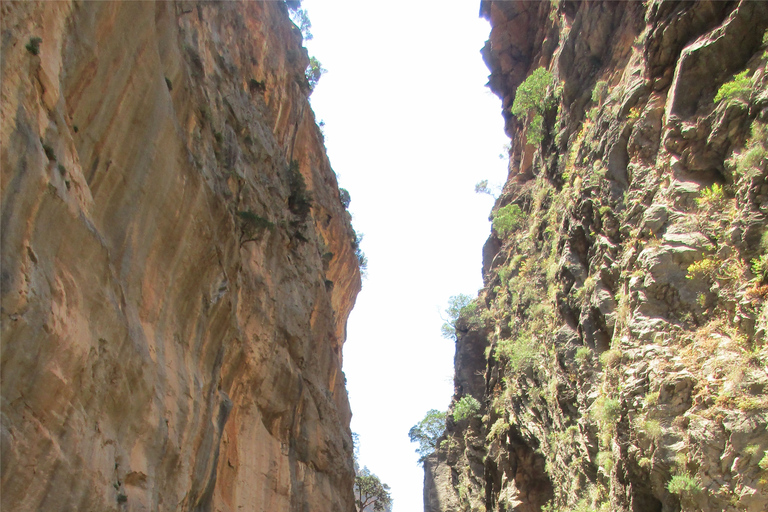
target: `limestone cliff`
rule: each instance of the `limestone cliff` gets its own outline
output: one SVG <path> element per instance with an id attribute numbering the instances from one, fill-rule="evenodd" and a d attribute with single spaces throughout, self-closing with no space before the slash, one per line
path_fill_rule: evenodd
<path id="1" fill-rule="evenodd" d="M 346 321 L 361 285 L 354 235 L 308 101 L 307 53 L 283 2 L 2 2 L 2 123 L 0 130 L 2 178 L 2 430 L 2 510 L 16 510 L 200 510 L 354 510 L 350 414 L 341 363 Z"/>
<path id="2" fill-rule="evenodd" d="M 482 403 L 477 416 L 457 422 L 449 415 L 444 439 L 425 465 L 425 510 L 431 511 L 762 511 L 768 509 L 768 306 L 768 86 L 768 3 L 744 1 L 561 2 L 482 1 L 481 11 L 493 28 L 483 54 L 491 70 L 490 87 L 502 98 L 507 132 L 512 140 L 508 181 L 493 210 L 494 230 L 484 249 L 484 289 L 457 321 L 455 401 L 469 394 Z"/>

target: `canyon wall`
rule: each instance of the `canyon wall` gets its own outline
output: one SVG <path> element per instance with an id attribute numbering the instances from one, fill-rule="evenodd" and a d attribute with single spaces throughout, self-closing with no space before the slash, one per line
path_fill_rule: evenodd
<path id="1" fill-rule="evenodd" d="M 481 13 L 493 26 L 483 55 L 491 71 L 489 86 L 501 99 L 511 147 L 508 179 L 492 213 L 495 228 L 484 249 L 484 288 L 456 321 L 455 393 L 452 408 L 467 395 L 480 401 L 477 413 L 458 421 L 449 412 L 445 434 L 425 464 L 425 511 L 587 512 L 762 511 L 768 509 L 768 233 L 768 3 L 747 1 L 562 2 L 482 1 Z"/>
<path id="2" fill-rule="evenodd" d="M 309 59 L 284 2 L 2 2 L 1 244 L 2 368 L 0 449 L 2 510 L 352 511 L 353 468 L 349 408 L 341 364 L 346 321 L 361 285 L 355 238 L 307 98 L 311 91 L 304 74 Z"/>

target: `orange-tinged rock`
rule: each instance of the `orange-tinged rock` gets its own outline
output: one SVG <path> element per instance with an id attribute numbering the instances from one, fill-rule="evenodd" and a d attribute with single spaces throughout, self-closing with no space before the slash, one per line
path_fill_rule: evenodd
<path id="1" fill-rule="evenodd" d="M 337 185 L 309 104 L 303 74 L 308 58 L 283 2 L 167 3 L 138 2 L 32 3 L 3 3 L 1 164 L 2 228 L 2 377 L 1 399 L 2 510 L 24 510 L 353 510 L 350 414 L 340 361 L 346 321 L 361 286 L 349 217 L 339 201 Z M 290 212 L 289 160 L 296 160 L 312 197 L 312 209 L 305 220 Z M 273 227 L 252 231 L 245 219 L 255 215 Z M 43 38 L 38 57 L 23 48 L 31 37 Z M 247 87 L 252 79 L 266 85 L 263 91 Z"/>

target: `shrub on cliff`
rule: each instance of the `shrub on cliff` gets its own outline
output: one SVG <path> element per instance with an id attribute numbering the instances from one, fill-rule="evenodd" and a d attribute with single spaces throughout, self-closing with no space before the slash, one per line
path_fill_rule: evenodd
<path id="1" fill-rule="evenodd" d="M 456 323 L 461 315 L 471 315 L 475 313 L 477 307 L 470 296 L 463 294 L 449 297 L 449 304 L 445 312 L 448 317 L 444 322 L 441 329 L 443 338 L 456 340 Z"/>
<path id="2" fill-rule="evenodd" d="M 290 193 L 288 200 L 289 210 L 299 218 L 299 222 L 303 224 L 310 212 L 312 200 L 312 195 L 307 189 L 305 181 L 303 176 L 299 170 L 299 163 L 295 160 L 291 162 L 288 171 L 288 182 Z"/>
<path id="3" fill-rule="evenodd" d="M 274 223 L 273 223 L 267 219 L 256 214 L 250 210 L 243 211 L 238 211 L 237 214 L 241 221 L 241 230 L 240 243 L 241 247 L 245 242 L 257 241 L 262 233 L 266 230 L 273 231 L 275 227 Z"/>
<path id="4" fill-rule="evenodd" d="M 526 138 L 529 144 L 539 144 L 543 138 L 543 115 L 545 108 L 545 99 L 548 87 L 552 84 L 552 73 L 541 67 L 533 72 L 517 89 L 515 93 L 515 98 L 510 112 L 522 121 L 530 115 Z"/>
<path id="5" fill-rule="evenodd" d="M 669 482 L 667 486 L 668 491 L 673 494 L 692 494 L 702 491 L 701 486 L 694 476 L 686 475 L 674 475 Z"/>
<path id="6" fill-rule="evenodd" d="M 473 397 L 469 395 L 465 395 L 458 401 L 454 407 L 453 416 L 454 421 L 458 422 L 472 417 L 477 415 L 480 409 L 481 403 Z"/>
<path id="7" fill-rule="evenodd" d="M 752 85 L 751 79 L 747 77 L 748 70 L 744 70 L 744 71 L 736 75 L 733 80 L 725 83 L 720 87 L 714 99 L 714 103 L 719 103 L 722 101 L 729 101 L 736 98 L 743 99 L 747 99 L 751 93 Z"/>
<path id="8" fill-rule="evenodd" d="M 27 45 L 25 45 L 26 50 L 30 53 L 35 56 L 39 55 L 39 46 L 42 41 L 41 37 L 31 37 Z"/>
<path id="9" fill-rule="evenodd" d="M 498 233 L 500 237 L 504 237 L 509 233 L 519 228 L 524 220 L 525 219 L 525 215 L 517 204 L 510 204 L 496 210 L 492 216 L 492 225 L 494 230 Z"/>
<path id="10" fill-rule="evenodd" d="M 327 72 L 327 70 L 323 68 L 320 62 L 317 58 L 313 56 L 310 60 L 309 64 L 305 72 L 306 79 L 309 86 L 310 92 L 313 91 L 323 74 Z"/>
<path id="11" fill-rule="evenodd" d="M 411 428 L 408 433 L 410 442 L 420 444 L 416 451 L 420 456 L 419 463 L 423 463 L 427 456 L 433 453 L 436 447 L 438 439 L 443 435 L 445 428 L 445 412 L 431 409 L 426 414 L 422 420 Z"/>
<path id="12" fill-rule="evenodd" d="M 344 188 L 339 188 L 339 195 L 340 201 L 343 207 L 346 209 L 349 207 L 351 201 L 351 197 L 349 192 Z"/>

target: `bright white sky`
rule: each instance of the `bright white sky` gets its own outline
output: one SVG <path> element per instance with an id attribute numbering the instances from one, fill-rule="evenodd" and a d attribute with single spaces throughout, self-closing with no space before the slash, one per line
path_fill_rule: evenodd
<path id="1" fill-rule="evenodd" d="M 388 0 L 351 2 L 304 0 L 303 5 L 311 20 L 314 39 L 305 43 L 327 70 L 310 99 L 318 120 L 323 120 L 329 158 L 342 186 L 350 191 L 354 228 L 366 235 L 361 245 L 369 260 L 368 276 L 349 320 L 344 364 L 353 415 L 352 430 L 360 435 L 360 461 L 392 488 L 395 512 L 422 512 L 423 471 L 406 433 L 432 408 L 446 410 L 453 392 L 453 343 L 440 337 L 441 317 L 449 296 L 464 293 L 474 296 L 482 284 L 482 247 L 490 231 L 488 217 L 493 201 L 491 197 L 474 193 L 474 185 L 483 178 L 500 185 L 506 178 L 506 162 L 498 157 L 508 140 L 504 134 L 500 100 L 484 87 L 489 73 L 479 53 L 489 33 L 489 23 L 479 18 L 479 0 L 405 1 Z"/>

